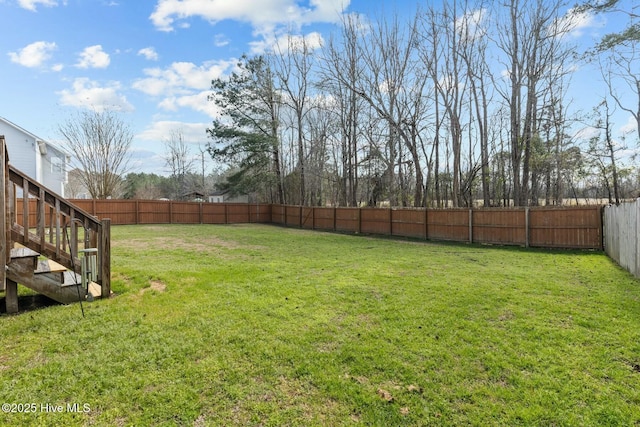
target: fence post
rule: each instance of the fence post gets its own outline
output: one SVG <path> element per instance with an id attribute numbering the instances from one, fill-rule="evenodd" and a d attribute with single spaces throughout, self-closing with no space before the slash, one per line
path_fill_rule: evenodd
<path id="1" fill-rule="evenodd" d="M 424 239 L 427 240 L 428 240 L 428 209 L 425 205 L 424 214 Z"/>
<path id="2" fill-rule="evenodd" d="M 391 207 L 389 209 L 389 235 L 391 236 L 395 235 L 393 233 L 393 211 Z"/>
<path id="3" fill-rule="evenodd" d="M 605 250 L 604 229 L 604 215 L 605 207 L 603 204 L 599 209 L 599 220 L 600 242 L 600 249 L 604 251 Z"/>
<path id="4" fill-rule="evenodd" d="M 469 210 L 469 226 L 468 224 L 469 230 L 469 242 L 472 243 L 473 243 L 473 210 L 471 207 Z"/>
<path id="5" fill-rule="evenodd" d="M 337 223 L 337 218 L 336 220 L 337 214 L 337 208 L 334 204 L 333 213 L 333 229 L 334 233 L 336 231 Z"/>
<path id="6" fill-rule="evenodd" d="M 530 213 L 528 205 L 525 209 L 525 246 L 527 249 L 530 245 L 530 235 L 529 237 L 530 231 Z"/>

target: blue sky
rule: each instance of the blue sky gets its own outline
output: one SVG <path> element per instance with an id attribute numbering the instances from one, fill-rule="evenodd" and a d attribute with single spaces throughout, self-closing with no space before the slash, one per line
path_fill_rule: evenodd
<path id="1" fill-rule="evenodd" d="M 59 138 L 57 127 L 79 108 L 91 107 L 99 109 L 105 106 L 121 112 L 135 134 L 133 171 L 164 173 L 163 140 L 173 130 L 180 129 L 196 151 L 199 143 L 203 148 L 207 140 L 205 132 L 213 117 L 213 104 L 206 101 L 211 80 L 229 72 L 240 55 L 258 53 L 289 28 L 304 34 L 316 32 L 325 39 L 335 29 L 341 13 L 357 12 L 372 15 L 394 10 L 414 12 L 417 1 L 336 0 L 0 0 L 1 35 L 0 40 L 0 115 L 41 137 L 56 142 Z M 591 17 L 581 22 L 575 36 L 580 45 L 587 46 L 610 29 L 620 28 L 622 24 L 612 15 L 607 17 Z M 587 70 L 580 70 L 573 79 L 579 104 L 588 105 L 588 97 L 594 95 L 593 82 L 600 77 Z"/>

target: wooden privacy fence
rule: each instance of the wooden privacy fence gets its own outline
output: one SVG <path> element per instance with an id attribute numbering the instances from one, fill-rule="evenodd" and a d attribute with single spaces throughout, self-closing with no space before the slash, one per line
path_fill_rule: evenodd
<path id="1" fill-rule="evenodd" d="M 360 208 L 305 207 L 297 206 L 271 205 L 271 223 L 310 229 L 408 237 L 424 239 L 537 247 L 558 248 L 602 249 L 602 227 L 601 206 L 591 206 L 560 208 L 441 209 L 394 209 Z"/>
<path id="2" fill-rule="evenodd" d="M 640 239 L 638 234 L 640 231 L 640 198 L 635 201 L 615 206 L 609 206 L 605 207 L 603 217 L 603 230 L 605 246 L 605 250 L 608 256 L 637 277 L 640 277 Z"/>
<path id="3" fill-rule="evenodd" d="M 100 200 L 76 199 L 70 201 L 75 205 L 94 216 L 101 218 L 111 218 L 111 225 L 158 224 L 220 224 L 243 223 L 271 223 L 271 206 L 263 204 L 228 204 L 185 202 L 154 200 Z M 35 213 L 29 217 L 31 227 L 36 221 Z M 22 200 L 19 199 L 18 209 L 22 209 Z M 29 203 L 35 203 L 31 199 Z"/>
<path id="4" fill-rule="evenodd" d="M 112 224 L 205 224 L 268 223 L 310 229 L 354 233 L 385 235 L 437 240 L 557 248 L 602 249 L 602 227 L 601 206 L 589 206 L 558 208 L 543 208 L 447 209 L 402 209 L 309 207 L 261 204 L 228 204 L 143 200 L 73 200 L 74 204 L 99 218 L 111 218 Z"/>

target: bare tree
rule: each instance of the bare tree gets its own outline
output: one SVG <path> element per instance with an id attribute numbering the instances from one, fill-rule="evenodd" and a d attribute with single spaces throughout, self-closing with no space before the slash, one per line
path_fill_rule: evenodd
<path id="1" fill-rule="evenodd" d="M 425 16 L 426 22 L 424 26 L 427 30 L 424 44 L 426 49 L 422 55 L 437 95 L 438 108 L 436 120 L 438 131 L 447 131 L 448 137 L 446 141 L 451 143 L 453 169 L 450 176 L 451 180 L 452 201 L 454 208 L 462 205 L 461 177 L 462 173 L 461 167 L 463 134 L 462 120 L 464 113 L 465 94 L 469 76 L 465 68 L 464 54 L 462 52 L 464 45 L 464 18 L 459 18 L 456 1 L 452 4 L 445 3 L 441 11 L 432 6 Z M 431 52 L 438 52 L 436 56 L 431 56 Z M 438 143 L 442 135 L 437 135 Z"/>
<path id="2" fill-rule="evenodd" d="M 424 181 L 419 148 L 418 130 L 421 126 L 420 121 L 424 116 L 424 103 L 426 99 L 422 96 L 426 78 L 425 74 L 418 72 L 417 37 L 417 26 L 415 20 L 408 23 L 401 23 L 396 15 L 390 20 L 381 19 L 373 26 L 368 41 L 363 47 L 362 59 L 367 71 L 361 74 L 355 85 L 346 79 L 341 81 L 354 90 L 387 124 L 387 144 L 384 159 L 388 166 L 385 175 L 387 179 L 391 205 L 408 204 L 410 185 L 414 185 L 413 204 L 418 207 L 423 204 Z M 405 159 L 404 149 L 409 151 L 410 159 Z M 415 175 L 415 183 L 411 182 Z"/>
<path id="3" fill-rule="evenodd" d="M 529 201 L 530 167 L 533 139 L 537 137 L 541 112 L 540 101 L 544 92 L 551 87 L 542 84 L 544 76 L 556 67 L 561 67 L 569 50 L 568 46 L 560 41 L 563 36 L 573 28 L 571 20 L 563 19 L 560 13 L 561 1 L 531 0 L 508 0 L 502 5 L 507 14 L 503 24 L 498 24 L 498 47 L 504 54 L 504 64 L 507 68 L 508 82 L 506 86 L 498 84 L 497 88 L 510 110 L 510 147 L 512 164 L 513 196 L 515 205 L 526 205 Z"/>
<path id="4" fill-rule="evenodd" d="M 591 159 L 594 166 L 599 173 L 605 185 L 607 191 L 609 203 L 620 204 L 620 198 L 619 167 L 617 164 L 618 153 L 623 147 L 615 143 L 612 134 L 612 127 L 611 118 L 615 110 L 612 111 L 606 96 L 599 105 L 594 108 L 594 120 L 593 127 L 601 132 L 603 135 L 594 137 L 590 139 L 587 153 Z"/>
<path id="5" fill-rule="evenodd" d="M 188 191 L 186 177 L 194 171 L 195 160 L 191 155 L 187 144 L 184 139 L 184 136 L 181 130 L 173 130 L 164 142 L 165 150 L 164 160 L 174 182 L 174 197 L 179 197 Z"/>
<path id="6" fill-rule="evenodd" d="M 299 203 L 303 205 L 307 204 L 307 195 L 305 187 L 306 148 L 305 139 L 305 117 L 309 110 L 308 105 L 308 98 L 311 84 L 310 79 L 314 56 L 311 43 L 304 37 L 298 37 L 288 34 L 286 46 L 276 45 L 274 69 L 284 96 L 282 97 L 283 103 L 291 109 L 293 113 L 294 122 L 292 127 L 295 131 L 295 138 L 297 145 L 297 169 L 299 173 Z"/>
<path id="7" fill-rule="evenodd" d="M 606 66 L 600 63 L 600 68 L 608 88 L 610 95 L 620 109 L 630 114 L 636 122 L 638 136 L 639 136 L 638 142 L 640 143 L 640 73 L 637 71 L 640 66 L 640 42 L 630 41 L 626 44 L 621 46 L 617 46 L 610 51 Z M 630 101 L 625 100 L 616 86 L 616 82 L 625 88 L 624 92 L 631 95 Z"/>
<path id="8" fill-rule="evenodd" d="M 360 99 L 355 89 L 357 83 L 362 73 L 362 49 L 361 42 L 366 26 L 358 16 L 348 15 L 343 18 L 339 42 L 332 38 L 324 49 L 324 65 L 322 71 L 322 88 L 328 92 L 335 100 L 340 133 L 340 152 L 341 168 L 338 202 L 344 206 L 356 206 L 358 190 L 358 156 L 359 118 L 362 108 Z"/>
<path id="9" fill-rule="evenodd" d="M 480 2 L 473 11 L 470 7 L 469 3 L 465 2 L 463 15 L 456 23 L 456 28 L 460 38 L 458 53 L 464 62 L 466 70 L 471 105 L 470 120 L 476 124 L 477 128 L 476 136 L 479 142 L 481 163 L 480 164 L 483 201 L 485 207 L 491 206 L 490 187 L 489 140 L 489 104 L 492 98 L 492 87 L 490 83 L 490 68 L 488 62 L 488 46 L 487 29 L 484 23 L 486 11 L 484 2 Z"/>
<path id="10" fill-rule="evenodd" d="M 332 111 L 333 107 L 328 99 L 322 97 L 318 97 L 313 100 L 313 107 L 309 112 L 309 117 L 307 131 L 309 135 L 309 142 L 308 153 L 306 161 L 307 165 L 307 190 L 309 194 L 309 204 L 313 206 L 323 206 L 325 198 L 325 175 L 327 163 L 329 141 L 335 138 L 335 128 L 334 115 Z"/>
<path id="11" fill-rule="evenodd" d="M 440 63 L 444 50 L 441 46 L 439 27 L 436 10 L 430 7 L 423 18 L 421 53 L 422 58 L 426 68 L 433 82 L 433 87 L 436 88 L 440 78 L 440 70 L 437 64 Z M 436 89 L 434 92 L 434 117 L 433 132 L 432 155 L 433 162 L 432 173 L 428 174 L 433 176 L 436 206 L 441 208 L 443 204 L 442 189 L 442 182 L 440 174 L 441 144 L 442 129 L 444 125 L 445 115 L 442 113 L 440 91 Z"/>
<path id="12" fill-rule="evenodd" d="M 122 176 L 127 172 L 133 135 L 129 127 L 116 113 L 107 110 L 100 112 L 93 110 L 85 110 L 58 126 L 58 132 L 62 135 L 66 149 L 73 153 L 73 161 L 81 172 L 80 179 L 89 192 L 92 198 L 99 199 L 118 197 Z"/>

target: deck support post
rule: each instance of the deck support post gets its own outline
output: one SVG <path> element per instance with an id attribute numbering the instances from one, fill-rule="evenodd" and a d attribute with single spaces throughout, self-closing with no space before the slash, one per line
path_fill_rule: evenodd
<path id="1" fill-rule="evenodd" d="M 17 284 L 14 280 L 6 279 L 5 299 L 6 309 L 6 314 L 13 314 L 18 312 L 18 305 Z"/>
<path id="2" fill-rule="evenodd" d="M 111 268 L 110 251 L 111 241 L 110 237 L 111 219 L 106 218 L 101 221 L 102 225 L 99 238 L 99 246 L 98 251 L 99 255 L 100 271 L 101 298 L 109 298 L 111 294 L 111 285 L 110 281 L 111 275 Z"/>

